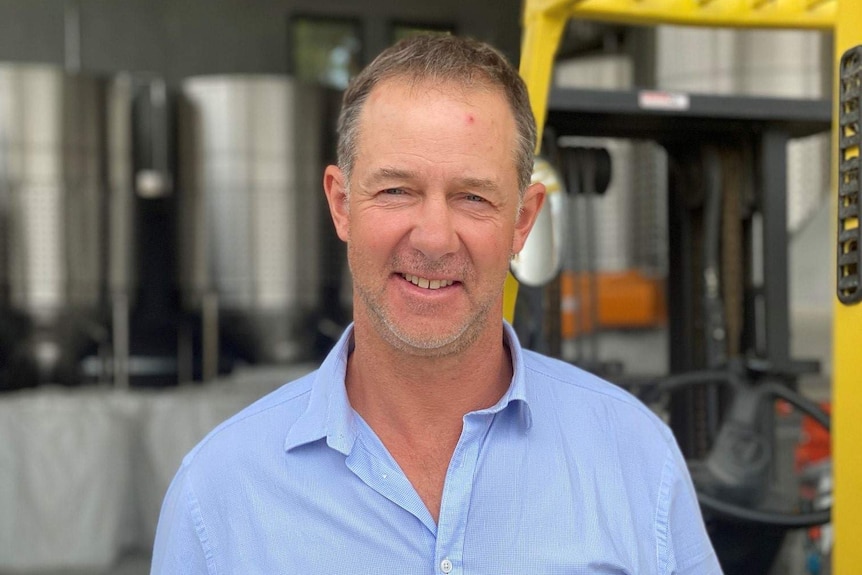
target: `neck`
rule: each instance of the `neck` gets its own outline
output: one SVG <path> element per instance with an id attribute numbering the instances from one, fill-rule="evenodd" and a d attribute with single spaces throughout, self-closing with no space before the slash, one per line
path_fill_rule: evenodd
<path id="1" fill-rule="evenodd" d="M 499 329 L 488 329 L 469 347 L 455 354 L 439 357 L 423 357 L 393 348 L 378 337 L 373 328 L 360 321 L 354 325 L 355 348 L 348 361 L 346 386 L 351 405 L 378 433 L 389 431 L 407 437 L 432 439 L 441 433 L 460 434 L 462 418 L 466 413 L 494 405 L 507 390 L 512 376 L 511 358 L 507 347 L 503 342 L 502 321 L 498 322 Z"/>

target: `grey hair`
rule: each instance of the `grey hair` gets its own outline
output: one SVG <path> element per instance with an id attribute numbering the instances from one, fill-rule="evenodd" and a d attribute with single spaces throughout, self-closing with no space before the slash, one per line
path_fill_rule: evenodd
<path id="1" fill-rule="evenodd" d="M 514 151 L 520 192 L 522 196 L 531 181 L 537 132 L 526 86 L 519 74 L 499 51 L 487 44 L 471 39 L 439 34 L 423 34 L 404 39 L 378 55 L 350 84 L 344 94 L 338 124 L 337 162 L 348 183 L 356 157 L 360 118 L 364 104 L 375 86 L 385 80 L 397 77 L 417 82 L 430 81 L 436 82 L 447 81 L 456 82 L 466 87 L 487 87 L 501 89 L 512 111 L 517 129 L 517 145 Z"/>

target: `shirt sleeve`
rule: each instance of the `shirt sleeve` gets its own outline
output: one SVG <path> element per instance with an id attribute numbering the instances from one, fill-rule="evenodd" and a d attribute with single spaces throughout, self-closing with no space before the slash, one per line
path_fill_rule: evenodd
<path id="1" fill-rule="evenodd" d="M 157 528 L 150 575 L 215 575 L 208 568 L 207 555 L 204 550 L 205 533 L 196 498 L 192 490 L 185 467 L 183 466 L 174 478 L 169 488 L 163 503 Z"/>
<path id="2" fill-rule="evenodd" d="M 660 494 L 656 525 L 659 544 L 659 573 L 667 575 L 722 575 L 722 571 L 706 530 L 694 488 L 686 465 L 677 445 L 674 441 L 667 454 Z"/>

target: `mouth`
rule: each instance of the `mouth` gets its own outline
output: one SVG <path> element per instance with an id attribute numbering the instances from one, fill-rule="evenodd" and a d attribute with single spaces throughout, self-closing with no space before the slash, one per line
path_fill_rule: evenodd
<path id="1" fill-rule="evenodd" d="M 453 280 L 441 279 L 431 279 L 405 273 L 400 273 L 402 278 L 416 286 L 424 289 L 435 290 L 453 285 L 455 283 Z"/>

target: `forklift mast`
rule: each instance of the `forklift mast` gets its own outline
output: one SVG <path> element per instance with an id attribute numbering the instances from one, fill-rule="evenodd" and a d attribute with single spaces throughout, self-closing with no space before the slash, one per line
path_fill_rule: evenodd
<path id="1" fill-rule="evenodd" d="M 859 114 L 862 108 L 862 48 L 853 52 L 862 42 L 862 0 L 714 0 L 705 2 L 697 0 L 525 0 L 520 71 L 527 84 L 539 132 L 538 143 L 547 118 L 554 57 L 569 19 L 575 18 L 620 23 L 653 25 L 672 24 L 707 27 L 797 29 L 833 31 L 836 54 L 835 85 L 833 100 L 832 208 L 836 223 L 834 260 L 838 291 L 834 299 L 832 413 L 833 506 L 832 519 L 835 541 L 832 557 L 832 572 L 838 575 L 857 574 L 862 563 L 862 545 L 858 544 L 859 521 L 862 516 L 862 459 L 858 452 L 862 439 L 862 310 L 862 290 L 860 253 L 859 196 L 862 177 L 858 175 L 860 148 Z M 504 304 L 506 315 L 511 320 L 518 283 L 510 276 L 506 286 Z"/>

